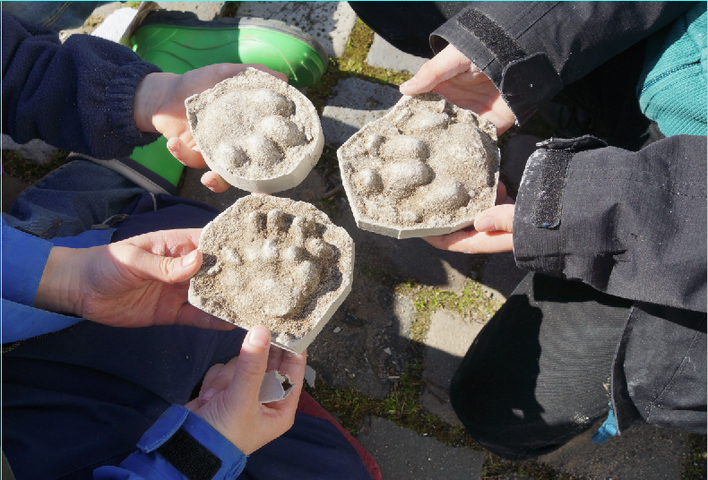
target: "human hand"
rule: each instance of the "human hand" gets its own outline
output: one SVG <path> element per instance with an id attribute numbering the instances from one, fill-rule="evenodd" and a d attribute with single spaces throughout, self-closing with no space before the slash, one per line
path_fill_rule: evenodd
<path id="1" fill-rule="evenodd" d="M 191 133 L 184 103 L 187 98 L 211 88 L 221 81 L 234 76 L 249 67 L 264 71 L 282 80 L 288 81 L 285 75 L 258 64 L 214 64 L 190 71 L 182 75 L 164 72 L 148 74 L 139 85 L 136 94 L 134 116 L 137 126 L 141 131 L 162 133 L 168 140 L 167 147 L 174 157 L 187 166 L 197 168 L 205 168 L 206 164 Z M 225 191 L 229 185 L 216 173 L 210 171 L 202 181 L 207 187 L 215 191 Z"/>
<path id="2" fill-rule="evenodd" d="M 202 262 L 201 254 L 197 249 L 201 230 L 197 229 L 159 231 L 134 237 L 115 243 L 89 248 L 75 248 L 52 247 L 35 299 L 34 306 L 44 310 L 75 315 L 95 322 L 118 327 L 137 327 L 178 324 L 218 330 L 233 330 L 233 325 L 210 315 L 186 303 L 190 277 L 198 271 Z"/>
<path id="3" fill-rule="evenodd" d="M 400 86 L 401 93 L 405 95 L 413 95 L 430 91 L 434 91 L 444 96 L 452 103 L 462 108 L 471 110 L 494 123 L 497 128 L 497 134 L 501 135 L 515 123 L 515 116 L 502 98 L 500 92 L 488 77 L 463 54 L 450 44 L 433 58 L 423 65 L 414 77 Z"/>
<path id="4" fill-rule="evenodd" d="M 507 196 L 505 187 L 500 181 L 497 193 L 497 205 L 480 213 L 475 217 L 473 226 L 445 235 L 427 237 L 423 239 L 438 249 L 471 254 L 482 253 L 497 253 L 509 251 L 513 251 L 513 232 L 514 200 Z"/>
<path id="5" fill-rule="evenodd" d="M 224 365 L 215 365 L 208 371 L 202 384 L 199 397 L 189 402 L 186 407 L 202 418 L 244 453 L 248 455 L 289 430 L 293 424 L 304 377 L 307 353 L 295 354 L 270 345 L 270 332 L 264 326 L 254 326 L 246 336 L 239 356 Z M 282 374 L 287 374 L 294 385 L 290 393 L 285 399 L 265 404 L 259 403 L 258 396 L 265 371 L 277 370 Z"/>

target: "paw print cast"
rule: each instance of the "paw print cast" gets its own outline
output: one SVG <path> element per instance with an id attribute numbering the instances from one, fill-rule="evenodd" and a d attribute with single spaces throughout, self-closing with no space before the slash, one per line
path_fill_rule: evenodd
<path id="1" fill-rule="evenodd" d="M 368 124 L 346 142 L 337 152 L 345 190 L 350 201 L 357 225 L 363 229 L 398 238 L 419 237 L 449 233 L 472 224 L 476 214 L 494 205 L 500 160 L 495 127 L 491 123 L 469 111 L 458 108 L 436 93 L 432 92 L 412 97 L 405 96 L 382 118 Z"/>
<path id="2" fill-rule="evenodd" d="M 274 344 L 298 352 L 303 351 L 342 302 L 351 289 L 353 266 L 353 243 L 346 231 L 333 225 L 325 215 L 310 204 L 264 195 L 250 195 L 241 199 L 220 215 L 203 230 L 199 247 L 204 259 L 203 267 L 190 283 L 189 300 L 197 307 L 211 314 L 246 328 L 259 324 L 267 326 L 273 334 Z"/>
<path id="3" fill-rule="evenodd" d="M 312 103 L 296 89 L 268 74 L 252 68 L 248 68 L 235 77 L 222 81 L 213 88 L 187 99 L 185 104 L 191 129 L 196 142 L 208 166 L 232 185 L 250 192 L 273 193 L 294 187 L 303 180 L 320 157 L 325 142 L 318 115 Z"/>

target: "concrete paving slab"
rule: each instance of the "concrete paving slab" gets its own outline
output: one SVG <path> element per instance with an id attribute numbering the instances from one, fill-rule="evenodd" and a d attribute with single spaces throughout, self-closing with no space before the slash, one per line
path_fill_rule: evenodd
<path id="1" fill-rule="evenodd" d="M 220 1 L 158 1 L 157 4 L 162 8 L 172 11 L 183 11 L 195 13 L 199 19 L 205 21 L 209 21 L 218 17 L 221 13 L 226 2 Z"/>
<path id="2" fill-rule="evenodd" d="M 398 49 L 377 34 L 375 34 L 374 39 L 370 48 L 366 61 L 370 66 L 384 68 L 390 70 L 415 74 L 428 59 L 427 58 L 415 56 L 404 52 Z"/>
<path id="3" fill-rule="evenodd" d="M 455 313 L 445 310 L 437 310 L 432 315 L 429 329 L 425 342 L 425 361 L 426 369 L 424 373 L 425 385 L 421 402 L 426 409 L 451 425 L 462 426 L 451 406 L 449 396 L 449 388 L 452 377 L 471 344 L 483 326 L 480 322 L 468 322 Z"/>
<path id="4" fill-rule="evenodd" d="M 353 77 L 342 80 L 334 87 L 332 96 L 329 98 L 323 111 L 321 120 L 326 144 L 337 147 L 345 142 L 366 124 L 383 116 L 402 96 L 396 88 L 367 81 Z"/>
<path id="5" fill-rule="evenodd" d="M 565 473 L 581 476 L 590 480 L 604 480 L 608 479 L 623 480 L 681 480 L 683 473 L 683 457 L 688 451 L 688 433 L 645 425 L 636 426 L 628 430 L 620 437 L 612 437 L 600 446 L 589 440 L 601 423 L 599 422 L 593 428 L 574 439 L 557 451 L 539 458 L 539 461 Z"/>
<path id="6" fill-rule="evenodd" d="M 298 27 L 315 38 L 324 47 L 329 57 L 341 57 L 345 52 L 347 41 L 356 21 L 356 14 L 346 2 L 313 1 L 309 2 L 289 2 L 267 1 L 261 2 L 248 1 L 239 3 L 238 16 L 280 20 L 292 26 Z"/>
<path id="7" fill-rule="evenodd" d="M 463 447 L 449 447 L 432 438 L 422 436 L 410 430 L 400 427 L 388 420 L 377 417 L 364 420 L 357 439 L 373 456 L 379 465 L 383 478 L 390 480 L 426 480 L 435 479 L 458 480 L 473 480 L 481 478 L 482 468 L 486 453 Z"/>
<path id="8" fill-rule="evenodd" d="M 395 293 L 375 280 L 358 272 L 355 276 L 351 292 L 340 309 L 336 313 L 308 350 L 308 362 L 328 384 L 354 388 L 376 398 L 381 398 L 389 392 L 391 384 L 391 376 L 401 376 L 408 362 L 406 347 L 411 337 L 411 326 L 416 314 L 411 300 Z"/>

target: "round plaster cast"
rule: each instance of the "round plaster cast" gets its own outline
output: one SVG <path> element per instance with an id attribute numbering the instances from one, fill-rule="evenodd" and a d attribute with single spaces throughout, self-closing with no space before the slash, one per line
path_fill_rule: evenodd
<path id="1" fill-rule="evenodd" d="M 499 174 L 500 157 L 495 126 L 489 121 L 470 111 L 457 107 L 436 92 L 412 96 L 405 96 L 383 117 L 366 125 L 339 148 L 337 152 L 344 187 L 351 204 L 357 226 L 362 229 L 397 238 L 408 238 L 447 234 L 471 225 L 476 214 L 494 206 Z"/>
<path id="2" fill-rule="evenodd" d="M 209 223 L 202 231 L 199 248 L 203 256 L 203 266 L 191 280 L 188 296 L 190 303 L 206 312 L 247 329 L 259 324 L 271 329 L 273 344 L 300 354 L 311 343 L 350 292 L 353 278 L 354 242 L 343 228 L 335 226 L 326 215 L 311 204 L 268 195 L 252 194 L 239 200 Z"/>
<path id="3" fill-rule="evenodd" d="M 320 157 L 324 144 L 324 136 L 316 109 L 304 95 L 295 88 L 269 74 L 253 68 L 247 68 L 237 76 L 224 80 L 210 89 L 188 98 L 185 102 L 189 124 L 194 138 L 208 166 L 223 177 L 230 184 L 249 192 L 274 193 L 295 187 L 307 176 Z"/>

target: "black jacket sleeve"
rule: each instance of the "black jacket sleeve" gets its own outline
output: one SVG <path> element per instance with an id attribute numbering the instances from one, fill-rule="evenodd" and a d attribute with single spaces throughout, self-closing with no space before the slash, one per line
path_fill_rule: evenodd
<path id="1" fill-rule="evenodd" d="M 143 61 L 127 47 L 96 37 L 85 35 L 73 35 L 62 45 L 54 31 L 26 23 L 4 12 L 2 16 L 2 131 L 19 143 L 25 143 L 37 137 L 56 147 L 101 158 L 110 158 L 130 155 L 134 147 L 146 145 L 159 138 L 159 134 L 139 132 L 133 117 L 134 100 L 138 84 L 148 73 L 160 71 L 156 66 Z"/>
<path id="2" fill-rule="evenodd" d="M 450 43 L 464 54 L 492 80 L 515 115 L 519 124 L 527 121 L 541 105 L 551 99 L 567 85 L 579 79 L 615 55 L 667 25 L 691 7 L 692 2 L 474 2 L 431 34 L 431 44 L 436 54 Z"/>
<path id="3" fill-rule="evenodd" d="M 514 216 L 514 253 L 519 267 L 585 282 L 603 292 L 633 300 L 702 312 L 706 312 L 706 136 L 674 136 L 656 142 L 635 153 L 608 146 L 593 137 L 570 140 L 549 140 L 529 158 L 519 191 Z"/>

